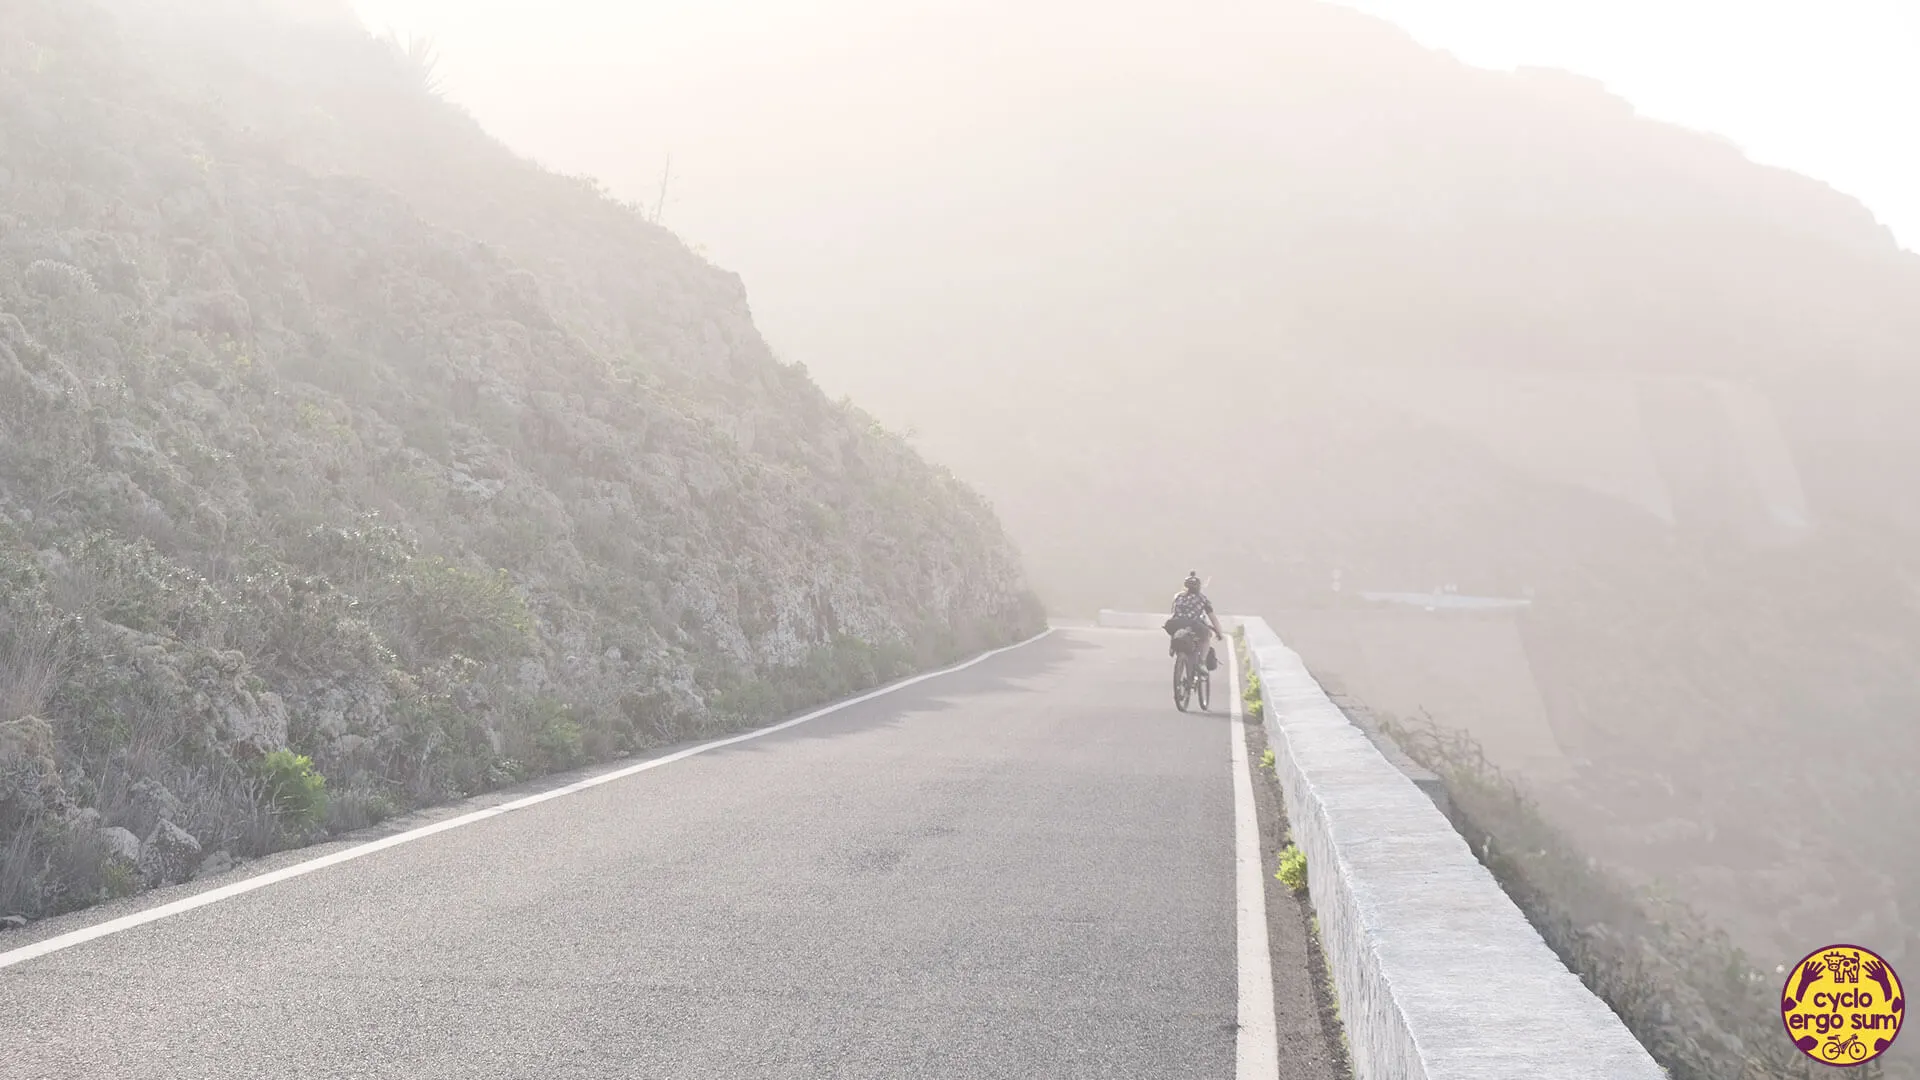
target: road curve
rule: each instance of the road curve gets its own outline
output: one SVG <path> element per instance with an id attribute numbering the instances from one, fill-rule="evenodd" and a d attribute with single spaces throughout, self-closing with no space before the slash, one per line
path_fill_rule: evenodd
<path id="1" fill-rule="evenodd" d="M 1233 1078 L 1237 998 L 1234 807 L 1223 666 L 1212 716 L 1172 710 L 1162 635 L 1078 628 L 790 728 L 262 888 L 0 969 L 0 1077 L 690 1077 Z"/>

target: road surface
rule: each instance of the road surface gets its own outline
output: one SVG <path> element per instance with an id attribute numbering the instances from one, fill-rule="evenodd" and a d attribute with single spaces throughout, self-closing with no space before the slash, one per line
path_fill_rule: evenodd
<path id="1" fill-rule="evenodd" d="M 1236 931 L 1236 820 L 1225 665 L 1216 676 L 1215 714 L 1179 714 L 1171 707 L 1162 634 L 1077 628 L 767 735 L 376 852 L 0 968 L 0 1077 L 72 1080 L 90 1077 L 648 1077 L 1235 1078 L 1242 926 Z M 0 938 L 0 953 L 101 922 L 124 909 L 69 918 Z M 1288 1002 L 1312 993 L 1304 964 L 1278 965 L 1278 994 Z M 137 901 L 148 908 L 210 887 L 204 881 Z"/>

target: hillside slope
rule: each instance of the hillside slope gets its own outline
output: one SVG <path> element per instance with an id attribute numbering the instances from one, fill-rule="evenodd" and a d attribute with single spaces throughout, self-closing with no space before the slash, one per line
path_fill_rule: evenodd
<path id="1" fill-rule="evenodd" d="M 802 369 L 776 363 L 751 322 L 741 282 L 591 188 L 521 163 L 426 89 L 418 69 L 353 27 L 342 4 L 98 4 L 82 0 L 9 0 L 0 28 L 0 911 L 35 916 L 184 876 L 212 854 L 244 856 L 372 821 L 398 809 L 757 720 L 1031 633 L 1041 622 L 1016 556 L 984 501 L 849 404 L 829 402 Z"/>

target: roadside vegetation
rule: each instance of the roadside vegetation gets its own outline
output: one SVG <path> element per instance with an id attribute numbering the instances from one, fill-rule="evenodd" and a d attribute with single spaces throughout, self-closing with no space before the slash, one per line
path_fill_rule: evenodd
<path id="1" fill-rule="evenodd" d="M 1279 855 L 1278 866 L 1275 877 L 1296 894 L 1305 894 L 1308 888 L 1307 863 L 1304 851 L 1290 841 Z"/>
<path id="2" fill-rule="evenodd" d="M 1243 708 L 1248 719 L 1257 720 L 1263 718 L 1263 703 L 1258 671 L 1246 646 L 1242 630 L 1235 628 L 1233 643 L 1240 662 L 1240 670 L 1245 684 L 1242 693 Z M 1289 837 L 1278 855 L 1278 866 L 1274 876 L 1297 896 L 1306 897 L 1308 887 L 1306 854 Z M 1279 784 L 1274 751 L 1269 745 L 1262 753 L 1259 768 L 1278 789 Z"/>
<path id="3" fill-rule="evenodd" d="M 1262 845 L 1277 866 L 1273 878 L 1285 892 L 1269 887 L 1268 906 L 1270 940 L 1275 950 L 1275 962 L 1312 971 L 1312 1006 L 1327 1040 L 1327 1059 L 1318 1063 L 1301 1062 L 1301 1075 L 1352 1076 L 1351 1050 L 1308 887 L 1306 855 L 1292 840 L 1274 749 L 1267 742 L 1267 729 L 1260 721 L 1263 705 L 1258 675 L 1240 629 L 1236 627 L 1230 638 L 1243 684 L 1242 705 L 1245 719 L 1250 721 L 1246 735 L 1260 752 L 1254 770 L 1255 799 L 1260 808 Z"/>
<path id="4" fill-rule="evenodd" d="M 1423 715 L 1413 721 L 1381 716 L 1381 727 L 1416 762 L 1440 776 L 1448 792 L 1452 823 L 1554 951 L 1617 1015 L 1675 1080 L 1806 1080 L 1826 1073 L 1792 1046 L 1782 1027 L 1778 998 L 1785 974 L 1760 968 L 1696 911 L 1659 888 L 1636 888 L 1583 854 L 1564 832 L 1548 822 L 1522 784 L 1489 762 L 1472 737 Z M 1857 1078 L 1885 1076 L 1885 1061 L 1858 1067 Z"/>

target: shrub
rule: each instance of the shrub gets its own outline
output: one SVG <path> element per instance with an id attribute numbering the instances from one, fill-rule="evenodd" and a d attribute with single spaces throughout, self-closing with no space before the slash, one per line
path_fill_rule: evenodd
<path id="1" fill-rule="evenodd" d="M 413 646 L 424 656 L 439 658 L 461 655 L 484 661 L 497 661 L 530 654 L 534 644 L 534 622 L 529 608 L 505 570 L 486 573 L 459 566 L 440 556 L 413 561 L 406 574 L 400 599 L 405 608 L 396 614 L 406 625 Z"/>
<path id="2" fill-rule="evenodd" d="M 297 553 L 348 592 L 358 594 L 367 591 L 372 583 L 390 580 L 403 573 L 416 554 L 412 542 L 396 528 L 382 522 L 377 514 L 358 515 L 350 526 L 325 525 L 313 527 L 306 532 Z"/>
<path id="3" fill-rule="evenodd" d="M 381 823 L 394 814 L 393 800 L 386 793 L 358 788 L 349 789 L 328 795 L 326 802 L 325 825 L 330 834 L 350 832 Z"/>
<path id="4" fill-rule="evenodd" d="M 1306 856 L 1302 849 L 1290 842 L 1280 853 L 1279 865 L 1275 877 L 1296 894 L 1304 893 L 1308 885 Z"/>
<path id="5" fill-rule="evenodd" d="M 711 695 L 708 700 L 709 712 L 724 723 L 732 725 L 751 725 L 767 722 L 779 714 L 790 696 L 796 696 L 792 684 L 781 685 L 775 678 L 757 678 L 738 676 L 736 681 Z"/>
<path id="6" fill-rule="evenodd" d="M 50 297 L 67 297 L 91 295 L 97 291 L 96 282 L 86 270 L 67 263 L 41 258 L 29 265 L 26 272 L 26 281 L 40 294 Z"/>
<path id="7" fill-rule="evenodd" d="M 137 874 L 121 860 L 110 857 L 98 834 L 89 827 L 71 828 L 49 817 L 36 817 L 24 823 L 0 844 L 0 914 L 55 915 L 83 908 L 100 901 L 129 895 L 140 887 Z"/>
<path id="8" fill-rule="evenodd" d="M 440 56 L 433 38 L 408 36 L 404 40 L 390 30 L 380 40 L 390 51 L 402 76 L 416 89 L 427 96 L 438 99 L 444 96 L 445 86 L 439 70 Z"/>
<path id="9" fill-rule="evenodd" d="M 327 805 L 324 777 L 316 771 L 310 758 L 284 749 L 266 754 L 257 765 L 263 801 L 270 810 L 276 823 L 295 833 L 301 832 L 320 822 L 325 816 Z"/>
<path id="10" fill-rule="evenodd" d="M 41 862 L 39 822 L 8 822 L 12 827 L 0 847 L 0 915 L 37 913 L 40 906 L 41 882 L 37 866 Z"/>
<path id="11" fill-rule="evenodd" d="M 53 581 L 55 599 L 66 609 L 98 617 L 135 630 L 192 641 L 213 627 L 224 613 L 225 601 L 204 577 L 160 553 L 147 539 L 129 540 L 105 530 L 90 533 L 63 550 L 70 563 Z"/>
<path id="12" fill-rule="evenodd" d="M 573 706 L 550 698 L 541 698 L 534 703 L 527 718 L 538 762 L 550 770 L 564 770 L 580 764 L 585 760 L 583 729 Z"/>
<path id="13" fill-rule="evenodd" d="M 75 622 L 41 605 L 18 605 L 26 610 L 10 610 L 5 601 L 0 601 L 0 725 L 43 711 L 63 681 L 65 671 L 76 652 L 81 631 Z"/>
<path id="14" fill-rule="evenodd" d="M 464 796 L 483 789 L 496 752 L 485 725 L 453 699 L 452 687 L 473 676 L 471 662 L 455 663 L 433 671 L 390 708 L 391 732 L 382 749 L 384 775 L 416 802 Z"/>

